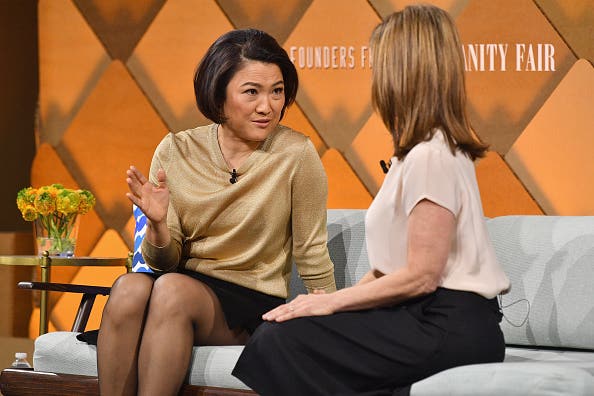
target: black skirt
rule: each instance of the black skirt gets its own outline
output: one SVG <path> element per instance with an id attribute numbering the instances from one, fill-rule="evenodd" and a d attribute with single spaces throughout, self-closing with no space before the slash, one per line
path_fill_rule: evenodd
<path id="1" fill-rule="evenodd" d="M 272 309 L 286 302 L 285 299 L 260 292 L 229 282 L 212 277 L 190 270 L 182 270 L 183 273 L 196 279 L 210 287 L 220 301 L 227 323 L 230 329 L 242 328 L 252 334 L 259 325 L 263 322 L 262 315 Z"/>
<path id="2" fill-rule="evenodd" d="M 254 333 L 255 329 L 263 322 L 262 315 L 272 309 L 286 302 L 285 299 L 263 293 L 229 282 L 188 270 L 183 270 L 182 273 L 191 277 L 207 285 L 215 294 L 219 300 L 229 328 L 234 329 L 241 328 L 246 330 L 250 334 Z M 92 345 L 97 345 L 98 330 L 90 330 L 77 335 L 77 339 Z M 163 274 L 144 273 L 156 279 Z"/>
<path id="3" fill-rule="evenodd" d="M 232 373 L 261 395 L 311 396 L 350 395 L 397 395 L 408 394 L 411 384 L 440 371 L 461 365 L 502 361 L 504 356 L 504 338 L 499 326 L 501 315 L 496 299 L 487 299 L 474 293 L 440 288 L 432 294 L 391 307 L 340 313 L 326 316 L 304 317 L 280 323 L 263 323 L 249 340 Z"/>

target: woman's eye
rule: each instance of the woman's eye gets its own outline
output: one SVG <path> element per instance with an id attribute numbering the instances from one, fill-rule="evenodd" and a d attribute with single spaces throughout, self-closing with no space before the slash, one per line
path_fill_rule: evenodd
<path id="1" fill-rule="evenodd" d="M 277 95 L 281 95 L 284 91 L 284 88 L 282 87 L 278 87 L 280 88 L 275 88 L 273 91 L 273 93 Z"/>
<path id="2" fill-rule="evenodd" d="M 244 92 L 250 95 L 255 95 L 257 94 L 257 90 L 255 89 L 249 89 Z"/>

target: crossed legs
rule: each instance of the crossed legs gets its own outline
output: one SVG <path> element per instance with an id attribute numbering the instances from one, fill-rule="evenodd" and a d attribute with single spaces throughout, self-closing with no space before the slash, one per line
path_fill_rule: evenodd
<path id="1" fill-rule="evenodd" d="M 100 391 L 102 395 L 176 395 L 184 380 L 189 365 L 193 345 L 221 345 L 244 344 L 248 338 L 247 332 L 228 329 L 219 300 L 208 286 L 189 276 L 176 273 L 161 275 L 154 283 L 151 277 L 140 274 L 126 274 L 116 281 L 103 315 L 98 341 L 98 362 Z"/>

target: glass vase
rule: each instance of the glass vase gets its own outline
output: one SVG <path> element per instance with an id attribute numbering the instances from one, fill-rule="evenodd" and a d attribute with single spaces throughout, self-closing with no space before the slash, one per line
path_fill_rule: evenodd
<path id="1" fill-rule="evenodd" d="M 74 256 L 79 226 L 79 216 L 75 214 L 71 215 L 52 214 L 45 216 L 39 216 L 35 221 L 35 235 L 37 251 L 37 255 L 42 255 L 44 251 L 48 252 L 50 256 L 69 257 Z"/>

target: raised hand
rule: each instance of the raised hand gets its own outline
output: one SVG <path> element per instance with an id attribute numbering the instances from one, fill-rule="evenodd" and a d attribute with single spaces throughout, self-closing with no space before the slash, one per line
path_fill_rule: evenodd
<path id="1" fill-rule="evenodd" d="M 161 224 L 166 221 L 169 202 L 169 191 L 166 182 L 166 175 L 164 170 L 160 169 L 157 173 L 158 185 L 152 183 L 137 169 L 132 165 L 126 172 L 127 176 L 126 181 L 130 191 L 126 195 L 135 205 L 139 207 L 149 220 L 154 224 Z"/>

